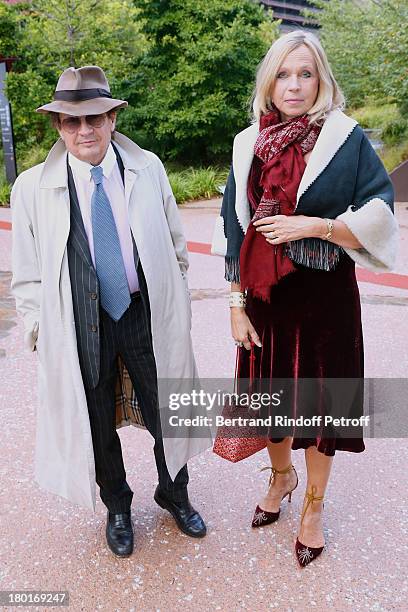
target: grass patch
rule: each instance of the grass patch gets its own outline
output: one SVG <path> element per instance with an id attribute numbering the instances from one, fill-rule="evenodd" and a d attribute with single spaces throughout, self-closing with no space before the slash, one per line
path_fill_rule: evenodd
<path id="1" fill-rule="evenodd" d="M 384 147 L 383 149 L 379 151 L 379 154 L 387 171 L 390 172 L 396 168 L 400 164 L 404 161 L 408 159 L 408 139 L 406 141 L 397 145 L 389 146 Z"/>
<path id="2" fill-rule="evenodd" d="M 0 183 L 0 206 L 8 206 L 10 205 L 10 201 L 11 185 L 9 185 L 5 180 L 4 184 L 1 180 Z"/>
<path id="3" fill-rule="evenodd" d="M 219 187 L 225 184 L 228 173 L 228 169 L 222 169 L 215 167 L 209 167 L 205 168 L 186 168 L 182 170 L 169 170 L 168 174 L 171 186 L 176 200 L 178 204 L 193 200 L 205 199 L 209 199 L 220 195 Z"/>
<path id="4" fill-rule="evenodd" d="M 369 104 L 363 107 L 353 110 L 351 109 L 349 114 L 360 124 L 362 128 L 373 129 L 377 128 L 384 130 L 389 124 L 402 119 L 401 117 L 396 104 L 389 103 L 381 106 L 376 106 Z"/>
<path id="5" fill-rule="evenodd" d="M 0 182 L 1 184 L 4 180 L 5 182 L 5 175 L 4 160 L 4 156 L 3 149 L 0 145 Z"/>
<path id="6" fill-rule="evenodd" d="M 9 205 L 10 200 L 11 186 L 5 181 L 0 180 L 0 206 L 3 207 L 8 207 Z"/>
<path id="7" fill-rule="evenodd" d="M 385 149 L 392 151 L 387 156 L 390 160 L 394 157 L 398 157 L 397 151 L 404 151 L 404 146 L 400 147 L 408 138 L 408 122 L 407 118 L 403 117 L 399 111 L 396 104 L 389 103 L 381 106 L 377 106 L 370 104 L 358 109 L 353 110 L 349 113 L 353 118 L 357 120 L 361 127 L 367 129 L 381 129 L 381 139 L 385 145 Z"/>
<path id="8" fill-rule="evenodd" d="M 8 183 L 6 179 L 4 163 L 4 157 L 3 150 L 0 146 L 0 206 L 8 206 L 10 197 L 11 187 Z"/>
<path id="9" fill-rule="evenodd" d="M 22 151 L 17 149 L 16 153 L 18 169 L 18 174 L 30 168 L 35 165 L 44 161 L 49 151 L 40 145 L 35 145 L 28 150 Z M 0 206 L 9 206 L 11 187 L 6 179 L 4 163 L 4 156 L 3 149 L 0 147 Z"/>
<path id="10" fill-rule="evenodd" d="M 350 111 L 350 115 L 357 120 L 361 127 L 368 129 L 381 129 L 381 135 L 380 137 L 385 145 L 377 152 L 382 160 L 387 171 L 390 172 L 396 168 L 399 164 L 408 159 L 408 120 L 400 114 L 396 104 L 390 103 L 386 103 L 382 105 L 376 105 L 373 103 L 369 103 L 363 107 Z"/>

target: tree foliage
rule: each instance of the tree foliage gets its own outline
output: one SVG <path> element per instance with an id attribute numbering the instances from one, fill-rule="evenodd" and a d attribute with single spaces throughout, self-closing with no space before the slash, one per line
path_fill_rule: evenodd
<path id="1" fill-rule="evenodd" d="M 260 6 L 251 0 L 134 0 L 143 20 L 143 31 L 151 43 L 138 65 L 133 78 L 125 84 L 124 93 L 131 104 L 128 119 L 128 126 L 137 141 L 166 157 L 194 161 L 212 162 L 216 158 L 230 153 L 233 135 L 248 124 L 248 105 L 257 66 L 268 47 L 278 35 L 277 26 Z"/>
<path id="2" fill-rule="evenodd" d="M 133 65 L 146 45 L 145 37 L 140 31 L 138 12 L 130 0 L 32 0 L 32 2 L 7 7 L 7 13 L 15 25 L 15 36 L 11 37 L 9 33 L 0 28 L 0 49 L 6 44 L 12 53 L 19 58 L 7 80 L 7 92 L 12 105 L 16 138 L 20 148 L 28 149 L 36 143 L 42 143 L 47 147 L 56 137 L 46 117 L 35 113 L 35 108 L 51 100 L 57 80 L 62 71 L 69 66 L 100 65 L 105 71 L 115 94 L 118 83 L 131 75 Z"/>
<path id="3" fill-rule="evenodd" d="M 16 40 L 18 37 L 18 25 L 16 16 L 11 7 L 7 4 L 0 2 L 0 56 L 7 57 L 13 56 L 16 44 Z"/>
<path id="4" fill-rule="evenodd" d="M 19 57 L 7 79 L 7 91 L 11 102 L 18 150 L 32 151 L 37 143 L 47 148 L 56 137 L 45 117 L 34 112 L 35 108 L 51 99 L 59 73 L 70 65 L 98 64 L 106 71 L 114 95 L 128 100 L 131 106 L 119 116 L 119 127 L 143 146 L 150 148 L 166 158 L 192 162 L 210 163 L 230 154 L 232 139 L 236 132 L 247 125 L 249 104 L 257 65 L 268 47 L 278 35 L 277 22 L 254 0 L 33 0 L 9 6 L 0 0 L 0 55 Z M 408 27 L 408 0 L 309 0 L 321 11 L 312 14 L 321 24 L 320 35 L 337 78 L 352 106 L 360 106 L 369 97 L 371 104 L 383 101 L 396 102 L 403 116 L 408 114 Z M 401 127 L 399 122 L 392 127 L 393 133 Z"/>
<path id="5" fill-rule="evenodd" d="M 335 74 L 347 97 L 350 104 L 357 106 L 362 104 L 367 97 L 381 101 L 386 98 L 397 103 L 404 115 L 408 110 L 408 26 L 408 0 L 312 0 L 311 3 L 320 9 L 319 14 L 313 13 L 322 27 L 320 32 L 322 40 Z"/>
<path id="6" fill-rule="evenodd" d="M 47 148 L 56 136 L 46 117 L 35 113 L 35 108 L 51 99 L 58 76 L 66 67 L 97 64 L 105 70 L 114 94 L 128 100 L 132 106 L 119 116 L 118 126 L 143 146 L 150 148 L 168 158 L 205 162 L 229 154 L 233 135 L 248 123 L 248 105 L 257 65 L 268 47 L 278 35 L 278 26 L 257 2 L 249 0 L 32 0 L 11 6 L 0 3 L 0 49 L 5 53 L 17 56 L 18 61 L 7 79 L 7 93 L 12 104 L 17 146 L 27 152 L 39 144 Z"/>

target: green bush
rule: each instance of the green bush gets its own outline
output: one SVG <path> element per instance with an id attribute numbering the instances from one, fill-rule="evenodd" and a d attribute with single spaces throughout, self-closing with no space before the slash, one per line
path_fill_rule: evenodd
<path id="1" fill-rule="evenodd" d="M 382 131 L 381 137 L 384 142 L 389 145 L 397 145 L 402 143 L 408 136 L 408 121 L 401 118 L 389 122 Z"/>
<path id="2" fill-rule="evenodd" d="M 11 188 L 8 184 L 6 179 L 4 163 L 4 157 L 3 150 L 0 146 L 0 206 L 7 206 L 9 202 L 9 199 Z M 0 14 L 1 16 L 1 9 Z"/>
<path id="3" fill-rule="evenodd" d="M 5 175 L 4 160 L 4 156 L 2 147 L 0 145 L 0 184 L 5 181 Z"/>
<path id="4" fill-rule="evenodd" d="M 218 188 L 225 183 L 227 178 L 228 170 L 211 167 L 205 168 L 188 168 L 178 171 L 174 170 L 170 170 L 168 174 L 171 186 L 177 203 L 181 204 L 187 201 L 201 199 L 207 199 L 221 195 Z"/>
<path id="5" fill-rule="evenodd" d="M 19 173 L 20 173 L 38 164 L 43 162 L 47 156 L 49 149 L 41 145 L 35 145 L 28 150 L 21 152 L 21 155 L 17 150 L 17 162 Z"/>
<path id="6" fill-rule="evenodd" d="M 5 181 L 3 182 L 1 179 L 0 184 L 0 206 L 8 206 L 10 201 L 11 186 Z"/>
<path id="7" fill-rule="evenodd" d="M 401 163 L 408 158 L 408 120 L 402 116 L 397 104 L 393 103 L 388 103 L 380 104 L 379 100 L 368 99 L 366 105 L 360 108 L 351 110 L 350 115 L 359 122 L 362 127 L 368 129 L 381 129 L 381 139 L 385 145 L 378 152 L 388 172 L 390 172 L 394 169 Z"/>
<path id="8" fill-rule="evenodd" d="M 215 193 L 219 193 L 218 188 L 225 180 L 224 175 L 216 168 L 209 167 L 207 168 L 194 169 L 189 172 L 188 179 L 193 197 L 201 197 L 205 199 L 211 198 Z M 193 195 L 197 193 L 197 196 Z"/>
<path id="9" fill-rule="evenodd" d="M 358 121 L 361 127 L 369 129 L 381 129 L 381 139 L 385 145 L 392 146 L 404 143 L 408 136 L 408 120 L 402 116 L 396 104 L 394 103 L 386 103 L 381 105 L 370 103 L 360 108 L 356 109 L 350 111 L 351 116 Z"/>

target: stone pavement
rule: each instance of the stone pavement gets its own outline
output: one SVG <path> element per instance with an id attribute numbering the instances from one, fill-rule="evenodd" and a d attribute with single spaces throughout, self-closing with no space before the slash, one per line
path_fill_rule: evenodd
<path id="1" fill-rule="evenodd" d="M 151 439 L 146 432 L 127 428 L 120 430 L 128 480 L 134 492 L 132 514 L 135 527 L 135 552 L 128 560 L 115 559 L 106 548 L 104 536 L 106 514 L 100 499 L 94 514 L 38 489 L 32 480 L 36 401 L 36 355 L 23 352 L 21 321 L 17 321 L 8 289 L 10 274 L 10 231 L 0 229 L 0 415 L 4 424 L 0 456 L 0 590 L 67 590 L 70 594 L 70 610 L 87 612 L 104 611 L 211 611 L 234 612 L 240 610 L 255 612 L 271 609 L 301 612 L 312 610 L 357 611 L 408 610 L 408 546 L 407 535 L 408 449 L 405 439 L 368 439 L 366 452 L 358 455 L 338 452 L 326 497 L 325 520 L 326 549 L 317 562 L 300 571 L 292 552 L 304 490 L 305 474 L 303 451 L 293 453 L 300 481 L 291 504 L 284 502 L 278 523 L 253 531 L 249 525 L 257 500 L 266 488 L 266 477 L 257 470 L 268 462 L 265 451 L 233 466 L 208 451 L 190 461 L 190 497 L 207 522 L 209 535 L 202 540 L 192 540 L 177 530 L 170 516 L 152 501 L 156 478 Z M 193 301 L 193 339 L 201 377 L 231 377 L 234 367 L 234 347 L 230 338 L 227 298 L 228 287 L 223 278 L 223 259 L 192 251 L 190 277 Z M 407 288 L 361 282 L 367 377 L 406 377 L 408 359 Z M 209 243 L 219 202 L 183 206 L 182 216 L 188 240 L 196 252 L 198 243 Z M 408 255 L 408 205 L 398 205 L 398 215 L 402 228 L 402 248 L 396 272 L 406 276 Z M 0 210 L 0 221 L 9 220 L 9 211 Z"/>

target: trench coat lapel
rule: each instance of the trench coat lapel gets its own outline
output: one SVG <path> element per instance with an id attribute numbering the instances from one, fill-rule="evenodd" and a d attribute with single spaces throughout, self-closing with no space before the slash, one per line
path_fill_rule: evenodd
<path id="1" fill-rule="evenodd" d="M 139 176 L 139 171 L 144 169 L 150 165 L 151 161 L 139 146 L 121 133 L 115 132 L 114 145 L 118 152 L 122 161 L 124 168 L 125 198 L 128 209 L 130 202 L 132 193 Z"/>
<path id="2" fill-rule="evenodd" d="M 54 233 L 56 249 L 54 270 L 56 275 L 60 276 L 64 253 L 66 249 L 70 227 L 70 207 L 66 158 L 66 149 L 63 141 L 60 138 L 54 145 L 46 158 L 40 178 L 40 190 L 53 190 L 54 194 L 51 199 L 53 204 L 49 211 L 49 225 Z"/>
<path id="3" fill-rule="evenodd" d="M 125 198 L 127 207 L 129 208 L 129 204 L 134 185 L 137 179 L 137 175 L 135 170 L 130 170 L 132 169 L 125 168 L 124 174 L 125 184 Z"/>

